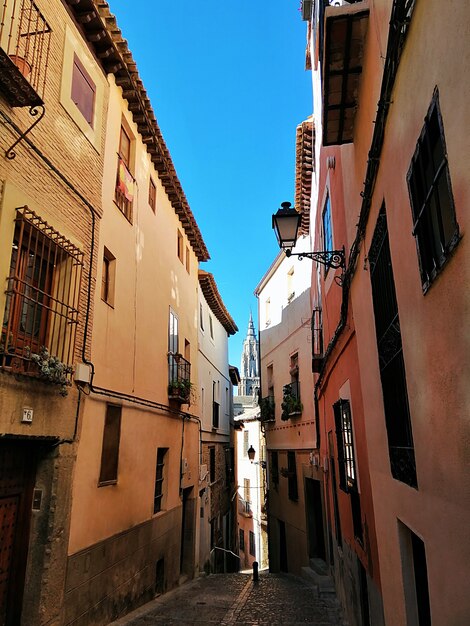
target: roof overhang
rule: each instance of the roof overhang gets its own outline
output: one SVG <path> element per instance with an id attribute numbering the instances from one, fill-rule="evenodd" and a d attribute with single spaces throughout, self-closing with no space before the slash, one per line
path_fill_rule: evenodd
<path id="1" fill-rule="evenodd" d="M 224 304 L 221 296 L 219 292 L 213 275 L 210 273 L 200 269 L 198 273 L 199 282 L 201 289 L 208 304 L 215 316 L 225 329 L 230 336 L 238 332 L 238 328 L 233 319 L 230 315 Z"/>
<path id="2" fill-rule="evenodd" d="M 364 46 L 369 17 L 368 3 L 364 1 L 349 5 L 325 7 L 325 12 L 323 68 L 323 146 L 346 144 L 353 141 L 355 115 L 358 105 L 359 90 L 364 54 Z"/>

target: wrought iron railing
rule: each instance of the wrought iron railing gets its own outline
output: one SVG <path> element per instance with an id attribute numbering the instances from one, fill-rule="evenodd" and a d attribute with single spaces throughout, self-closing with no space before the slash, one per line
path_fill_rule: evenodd
<path id="1" fill-rule="evenodd" d="M 0 87 L 12 106 L 21 106 L 41 104 L 44 95 L 50 51 L 51 35 L 51 29 L 41 12 L 33 0 L 4 0 L 3 6 L 0 10 L 1 19 L 0 26 Z M 28 82 L 33 91 L 28 90 Z"/>
<path id="2" fill-rule="evenodd" d="M 66 366 L 73 365 L 76 330 L 78 323 L 78 308 L 83 260 L 82 252 L 27 207 L 17 208 L 16 224 L 11 254 L 10 271 L 7 281 L 6 303 L 0 337 L 0 366 L 35 375 L 45 376 L 48 372 L 40 372 L 35 364 L 40 354 L 46 354 Z"/>
<path id="3" fill-rule="evenodd" d="M 292 417 L 301 415 L 303 408 L 300 396 L 300 381 L 293 381 L 283 387 L 283 401 L 281 406 L 282 410 L 281 419 L 286 420 Z"/>
<path id="4" fill-rule="evenodd" d="M 317 373 L 320 371 L 323 361 L 324 354 L 323 339 L 322 316 L 322 309 L 319 307 L 315 307 L 312 312 L 311 324 L 312 342 L 312 372 Z"/>
<path id="5" fill-rule="evenodd" d="M 169 367 L 169 380 L 168 391 L 169 399 L 175 400 L 183 404 L 189 404 L 191 391 L 190 373 L 191 365 L 182 355 L 169 353 L 168 357 Z"/>
<path id="6" fill-rule="evenodd" d="M 260 400 L 260 412 L 261 422 L 271 422 L 275 420 L 275 406 L 274 395 L 270 395 Z"/>

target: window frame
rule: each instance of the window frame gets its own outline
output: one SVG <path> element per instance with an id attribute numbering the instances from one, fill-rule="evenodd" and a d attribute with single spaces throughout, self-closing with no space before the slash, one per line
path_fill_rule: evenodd
<path id="1" fill-rule="evenodd" d="M 299 498 L 298 495 L 298 484 L 296 462 L 296 456 L 295 451 L 287 450 L 288 478 L 288 498 L 292 501 L 297 502 Z"/>
<path id="2" fill-rule="evenodd" d="M 118 480 L 119 466 L 119 459 L 121 432 L 122 416 L 122 406 L 108 403 L 106 406 L 106 410 L 103 431 L 102 445 L 99 477 L 98 484 L 99 487 L 117 484 Z"/>
<path id="3" fill-rule="evenodd" d="M 96 90 L 96 85 L 82 63 L 78 55 L 74 52 L 72 63 L 72 70 L 70 96 L 72 101 L 80 112 L 87 123 L 94 130 L 95 122 Z M 81 85 L 85 84 L 90 88 L 90 92 L 92 95 L 91 106 L 85 107 L 84 111 L 81 105 L 79 98 L 77 102 L 77 93 L 74 88 L 78 89 L 81 94 L 85 93 L 80 88 L 78 81 L 80 80 Z"/>
<path id="4" fill-rule="evenodd" d="M 149 178 L 149 190 L 148 201 L 149 205 L 154 213 L 156 213 L 157 188 L 151 176 Z"/>
<path id="5" fill-rule="evenodd" d="M 115 283 L 115 263 L 116 259 L 108 249 L 104 246 L 103 255 L 102 277 L 101 284 L 101 300 L 114 309 Z"/>
<path id="6" fill-rule="evenodd" d="M 240 528 L 239 529 L 239 550 L 245 552 L 245 544 L 244 529 Z"/>
<path id="7" fill-rule="evenodd" d="M 439 93 L 436 86 L 407 174 L 407 181 L 413 224 L 412 233 L 415 239 L 423 293 L 427 291 L 444 267 L 461 238 L 456 214 L 447 153 L 443 121 L 439 103 Z M 445 189 L 448 210 L 446 216 L 453 232 L 447 236 L 444 232 L 443 215 L 440 184 L 442 179 L 446 182 Z M 438 143 L 442 156 L 439 165 L 434 164 L 435 149 Z M 426 181 L 426 161 L 432 169 L 431 180 Z M 434 137 L 435 141 L 431 146 L 433 127 L 437 121 L 438 134 Z M 436 238 L 438 238 L 441 249 L 440 255 L 435 248 Z M 434 203 L 435 209 L 431 208 Z"/>
<path id="8" fill-rule="evenodd" d="M 126 219 L 132 224 L 133 222 L 133 211 L 134 189 L 135 180 L 131 168 L 133 136 L 126 126 L 124 119 L 122 119 L 120 127 L 117 169 L 115 190 L 114 197 L 114 201 L 117 206 Z M 122 182 L 121 175 L 121 164 L 128 176 L 132 179 L 132 200 L 128 199 L 120 187 L 122 183 L 126 190 L 127 181 Z M 123 136 L 127 138 L 128 145 L 125 151 L 123 147 Z"/>
<path id="9" fill-rule="evenodd" d="M 332 216 L 331 201 L 329 191 L 327 191 L 322 213 L 322 227 L 323 245 L 324 251 L 334 251 L 334 246 L 333 235 Z M 330 268 L 329 267 L 328 262 L 324 266 L 324 276 L 326 276 Z M 328 219 L 327 223 L 325 220 L 325 215 Z"/>
<path id="10" fill-rule="evenodd" d="M 167 454 L 169 449 L 166 447 L 158 447 L 157 450 L 156 462 L 155 479 L 154 493 L 153 514 L 155 515 L 160 512 L 165 510 L 163 502 L 165 496 L 164 487 L 163 488 L 166 476 L 165 466 L 166 468 Z"/>
<path id="11" fill-rule="evenodd" d="M 215 446 L 210 446 L 209 449 L 209 468 L 210 482 L 211 484 L 215 482 L 216 480 L 216 450 Z"/>
<path id="12" fill-rule="evenodd" d="M 177 231 L 177 256 L 181 263 L 184 264 L 184 244 L 182 232 L 178 228 Z"/>
<path id="13" fill-rule="evenodd" d="M 346 492 L 358 491 L 357 484 L 357 468 L 354 441 L 351 406 L 349 400 L 340 398 L 333 406 L 335 421 L 339 478 L 339 484 L 341 489 Z"/>
<path id="14" fill-rule="evenodd" d="M 253 531 L 249 530 L 249 551 L 250 555 L 256 558 L 256 537 Z"/>

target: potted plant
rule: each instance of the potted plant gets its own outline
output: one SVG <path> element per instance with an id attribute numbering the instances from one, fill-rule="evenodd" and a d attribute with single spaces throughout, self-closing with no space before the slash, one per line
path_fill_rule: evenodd
<path id="1" fill-rule="evenodd" d="M 289 385 L 285 385 L 283 392 L 283 401 L 281 405 L 282 412 L 281 419 L 285 421 L 292 417 L 297 416 L 302 414 L 303 406 L 299 398 L 295 395 L 292 392 Z"/>
<path id="2" fill-rule="evenodd" d="M 69 377 L 73 372 L 73 368 L 63 363 L 56 357 L 50 355 L 46 347 L 42 346 L 38 354 L 32 353 L 29 360 L 36 365 L 38 378 L 50 384 L 57 385 L 60 387 L 59 392 L 61 396 L 67 396 L 68 392 L 67 388 L 72 384 Z"/>
<path id="3" fill-rule="evenodd" d="M 261 422 L 275 421 L 275 411 L 274 396 L 269 396 L 261 399 L 259 404 L 260 408 Z"/>
<path id="4" fill-rule="evenodd" d="M 170 399 L 176 400 L 184 404 L 190 404 L 190 400 L 192 399 L 192 395 L 194 387 L 190 380 L 181 380 L 175 379 L 169 383 L 168 390 L 168 394 Z"/>

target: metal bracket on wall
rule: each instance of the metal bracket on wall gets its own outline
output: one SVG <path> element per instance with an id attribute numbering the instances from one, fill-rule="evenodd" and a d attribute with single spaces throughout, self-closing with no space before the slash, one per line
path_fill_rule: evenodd
<path id="1" fill-rule="evenodd" d="M 5 155 L 9 160 L 13 160 L 16 156 L 16 153 L 14 149 L 31 131 L 41 120 L 44 116 L 45 112 L 45 106 L 41 104 L 42 105 L 35 105 L 31 106 L 29 110 L 29 114 L 33 117 L 37 117 L 30 127 L 27 128 L 10 147 L 6 150 Z"/>

